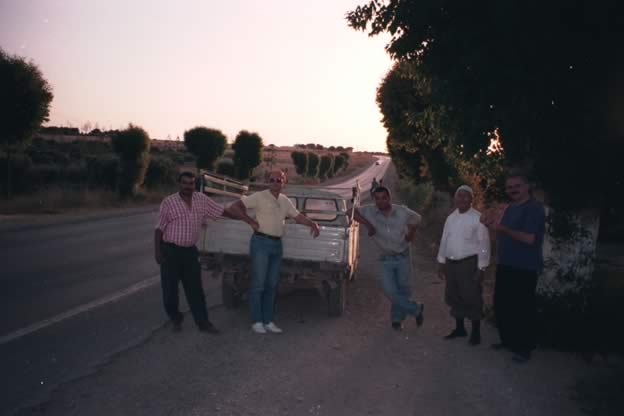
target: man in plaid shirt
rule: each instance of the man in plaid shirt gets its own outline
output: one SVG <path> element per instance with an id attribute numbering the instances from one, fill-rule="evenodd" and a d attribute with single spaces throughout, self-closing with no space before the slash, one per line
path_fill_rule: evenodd
<path id="1" fill-rule="evenodd" d="M 183 171 L 178 178 L 179 192 L 165 198 L 161 203 L 158 223 L 154 235 L 155 259 L 161 269 L 161 283 L 165 310 L 172 322 L 174 331 L 180 331 L 183 317 L 179 310 L 178 285 L 181 281 L 194 320 L 199 330 L 213 334 L 219 334 L 218 329 L 209 321 L 201 279 L 201 274 L 196 243 L 200 235 L 201 227 L 221 216 L 237 219 L 242 219 L 254 226 L 254 220 L 248 217 L 244 219 L 200 192 L 195 192 L 195 177 L 193 173 Z"/>

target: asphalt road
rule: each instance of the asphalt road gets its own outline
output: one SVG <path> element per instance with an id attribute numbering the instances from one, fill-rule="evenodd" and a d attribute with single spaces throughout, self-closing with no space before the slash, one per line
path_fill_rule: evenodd
<path id="1" fill-rule="evenodd" d="M 1 307 L 0 322 L 0 414 L 10 414 L 20 407 L 31 406 L 45 399 L 56 386 L 94 371 L 117 353 L 142 343 L 167 322 L 161 306 L 158 268 L 153 260 L 152 233 L 157 214 L 157 206 L 120 213 L 76 216 L 0 224 L 0 303 Z M 379 162 L 355 178 L 331 187 L 349 189 L 358 181 L 363 190 L 368 190 L 373 177 L 381 178 L 389 166 L 389 158 L 380 158 Z M 203 277 L 209 305 L 216 306 L 220 303 L 218 282 L 208 276 Z"/>

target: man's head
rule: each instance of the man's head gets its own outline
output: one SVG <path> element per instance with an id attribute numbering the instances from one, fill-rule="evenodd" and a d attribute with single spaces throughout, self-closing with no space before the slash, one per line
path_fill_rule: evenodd
<path id="1" fill-rule="evenodd" d="M 524 174 L 516 172 L 512 172 L 507 176 L 505 188 L 507 196 L 514 202 L 522 202 L 530 198 L 530 191 L 528 177 Z"/>
<path id="2" fill-rule="evenodd" d="M 178 174 L 178 182 L 180 194 L 184 196 L 191 196 L 195 189 L 195 175 L 191 172 L 185 171 Z"/>
<path id="3" fill-rule="evenodd" d="M 286 181 L 286 174 L 282 171 L 278 170 L 276 171 L 272 171 L 269 176 L 269 189 L 273 192 L 281 192 L 285 185 Z"/>
<path id="4" fill-rule="evenodd" d="M 456 191 L 454 195 L 454 201 L 457 208 L 462 213 L 467 211 L 471 207 L 473 199 L 473 191 L 470 187 L 466 185 L 461 185 Z"/>
<path id="5" fill-rule="evenodd" d="M 388 188 L 380 186 L 374 189 L 373 195 L 376 207 L 381 211 L 385 211 L 391 207 L 391 196 Z"/>

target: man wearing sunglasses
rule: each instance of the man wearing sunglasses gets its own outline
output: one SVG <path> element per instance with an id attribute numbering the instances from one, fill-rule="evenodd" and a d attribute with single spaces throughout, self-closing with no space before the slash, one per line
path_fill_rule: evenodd
<path id="1" fill-rule="evenodd" d="M 252 324 L 252 330 L 260 334 L 283 332 L 273 321 L 273 308 L 277 286 L 279 281 L 281 263 L 283 251 L 281 238 L 283 234 L 285 218 L 292 218 L 298 223 L 310 227 L 311 233 L 315 239 L 319 234 L 319 225 L 299 212 L 287 196 L 282 193 L 287 179 L 283 171 L 276 171 L 270 173 L 269 182 L 269 189 L 255 193 L 234 203 L 231 208 L 236 214 L 244 219 L 254 230 L 250 243 L 251 271 L 251 285 L 249 294 Z M 255 221 L 247 215 L 247 209 L 254 209 L 256 214 Z"/>

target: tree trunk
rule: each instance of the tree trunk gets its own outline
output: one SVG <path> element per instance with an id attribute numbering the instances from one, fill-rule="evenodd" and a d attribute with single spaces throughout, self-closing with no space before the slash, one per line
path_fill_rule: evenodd
<path id="1" fill-rule="evenodd" d="M 599 210 L 584 210 L 566 216 L 564 225 L 554 229 L 550 226 L 544 241 L 544 269 L 539 279 L 537 291 L 538 309 L 542 328 L 541 339 L 552 345 L 579 347 L 578 342 L 583 342 L 582 330 L 587 327 L 582 323 L 589 324 L 589 308 L 593 285 L 594 260 L 600 219 Z M 549 208 L 547 213 L 551 226 L 556 220 L 557 212 Z"/>

